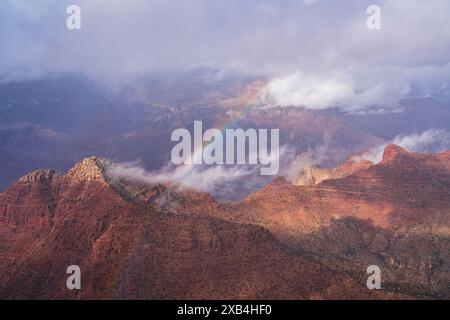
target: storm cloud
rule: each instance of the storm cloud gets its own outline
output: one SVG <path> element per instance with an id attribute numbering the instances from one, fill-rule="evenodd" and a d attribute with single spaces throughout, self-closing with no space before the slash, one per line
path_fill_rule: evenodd
<path id="1" fill-rule="evenodd" d="M 410 96 L 445 96 L 449 94 L 450 58 L 450 3 L 446 0 L 389 0 L 371 1 L 359 0 L 339 1 L 325 0 L 309 1 L 288 0 L 282 1 L 198 0 L 6 0 L 0 3 L 0 76 L 3 82 L 32 79 L 48 72 L 78 72 L 102 81 L 122 81 L 154 71 L 178 71 L 203 66 L 212 66 L 241 73 L 263 75 L 273 79 L 266 89 L 267 97 L 282 105 L 301 105 L 308 108 L 321 109 L 336 106 L 352 111 L 376 104 L 392 105 L 399 99 Z M 66 27 L 66 8 L 72 4 L 80 5 L 82 12 L 82 30 L 69 32 Z M 366 27 L 367 7 L 373 3 L 381 7 L 381 30 L 370 30 Z"/>

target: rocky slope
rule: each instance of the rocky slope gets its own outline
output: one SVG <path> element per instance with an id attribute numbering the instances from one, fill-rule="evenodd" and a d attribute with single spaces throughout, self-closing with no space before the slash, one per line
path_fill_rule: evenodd
<path id="1" fill-rule="evenodd" d="M 346 163 L 335 169 L 315 169 L 317 182 L 301 186 L 294 185 L 285 179 L 279 179 L 241 202 L 228 205 L 226 216 L 231 220 L 261 225 L 269 229 L 282 241 L 304 252 L 333 268 L 347 271 L 357 277 L 362 267 L 372 264 L 379 265 L 384 271 L 386 287 L 392 290 L 421 297 L 450 298 L 450 152 L 431 155 L 410 153 L 394 144 L 385 148 L 383 159 L 380 164 L 359 163 Z"/>
<path id="2" fill-rule="evenodd" d="M 356 157 L 336 168 L 311 170 L 314 181 L 297 185 L 281 177 L 241 202 L 218 203 L 210 195 L 170 184 L 151 185 L 125 177 L 110 176 L 108 169 L 119 165 L 100 159 L 88 157 L 63 176 L 51 170 L 40 170 L 26 175 L 0 195 L 0 298 L 126 298 L 173 299 L 186 298 L 251 299 L 260 298 L 283 299 L 360 299 L 364 298 L 393 299 L 397 298 L 450 299 L 450 152 L 430 155 L 410 153 L 394 144 L 386 148 L 381 163 L 356 162 Z M 73 264 L 80 265 L 82 272 L 82 291 L 66 290 L 66 267 Z M 370 291 L 365 286 L 368 265 L 378 265 L 382 272 L 382 291 Z"/>
<path id="3" fill-rule="evenodd" d="M 394 298 L 400 296 L 384 292 L 369 291 L 365 285 L 342 272 L 334 270 L 301 253 L 292 250 L 280 242 L 267 230 L 258 226 L 227 221 L 210 216 L 207 212 L 219 210 L 213 199 L 194 192 L 173 192 L 169 198 L 170 186 L 146 186 L 127 181 L 112 181 L 105 173 L 105 168 L 112 163 L 95 158 L 87 158 L 73 168 L 64 176 L 49 170 L 40 170 L 26 175 L 0 195 L 0 299 L 106 299 L 113 298 L 136 299 L 267 299 L 287 299 Z M 66 288 L 66 267 L 79 264 L 82 274 L 82 289 L 71 291 Z M 195 197 L 198 203 L 209 203 L 212 207 L 206 210 L 188 206 L 179 201 L 182 194 L 186 202 Z M 161 205 L 160 197 L 165 197 L 166 205 Z"/>

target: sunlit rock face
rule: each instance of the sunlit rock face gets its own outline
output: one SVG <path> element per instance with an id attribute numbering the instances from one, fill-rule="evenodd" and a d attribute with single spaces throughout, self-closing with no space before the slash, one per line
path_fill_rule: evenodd
<path id="1" fill-rule="evenodd" d="M 112 181 L 105 173 L 107 166 L 116 165 L 101 159 L 91 157 L 83 160 L 65 175 L 59 175 L 47 170 L 38 171 L 21 179 L 0 195 L 0 237 L 2 241 L 0 248 L 0 298 L 39 299 L 57 298 L 70 299 L 107 299 L 111 298 L 144 299 L 318 299 L 399 297 L 398 295 L 368 291 L 363 284 L 304 255 L 289 250 L 267 230 L 259 226 L 237 223 L 217 218 L 224 210 L 208 195 L 167 185 L 149 185 L 124 178 Z M 79 265 L 82 273 L 82 291 L 66 289 L 66 268 L 71 265 Z"/>
<path id="2" fill-rule="evenodd" d="M 297 185 L 281 177 L 241 201 L 221 203 L 206 193 L 168 182 L 153 184 L 132 176 L 109 176 L 110 169 L 126 166 L 95 157 L 85 158 L 65 175 L 49 170 L 39 170 L 24 176 L 0 195 L 0 260 L 0 298 L 88 298 L 165 298 L 294 299 L 348 299 L 449 298 L 448 288 L 450 261 L 450 153 L 430 154 L 411 153 L 392 144 L 385 149 L 382 162 L 376 164 L 352 158 L 337 168 L 311 170 L 315 183 Z M 83 276 L 83 291 L 71 291 L 66 288 L 66 267 L 76 264 L 80 266 Z M 383 273 L 383 291 L 371 291 L 366 288 L 366 270 L 369 265 L 379 265 Z"/>

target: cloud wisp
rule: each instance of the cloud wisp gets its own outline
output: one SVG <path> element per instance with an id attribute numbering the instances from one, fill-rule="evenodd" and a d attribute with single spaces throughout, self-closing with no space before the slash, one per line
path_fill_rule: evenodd
<path id="1" fill-rule="evenodd" d="M 181 190 L 187 188 L 209 193 L 219 200 L 239 199 L 273 180 L 277 176 L 260 176 L 260 170 L 263 165 L 199 165 L 187 164 L 176 166 L 169 163 L 157 171 L 150 172 L 144 169 L 138 161 L 119 165 L 108 166 L 105 173 L 111 178 L 123 178 L 149 184 L 168 184 Z M 284 175 L 290 167 L 290 163 L 294 157 L 293 150 L 283 145 L 280 149 L 281 166 L 280 175 Z"/>
<path id="2" fill-rule="evenodd" d="M 428 153 L 435 153 L 445 151 L 450 149 L 450 132 L 443 129 L 430 129 L 419 133 L 415 133 L 408 135 L 400 135 L 396 137 L 391 141 L 389 143 L 378 146 L 369 150 L 356 158 L 358 160 L 368 160 L 374 163 L 379 163 L 382 159 L 383 153 L 386 146 L 392 143 L 404 148 L 411 152 Z"/>
<path id="3" fill-rule="evenodd" d="M 126 178 L 150 184 L 169 183 L 182 189 L 186 187 L 205 192 L 214 193 L 225 185 L 242 178 L 256 175 L 255 169 L 245 169 L 239 166 L 235 166 L 228 168 L 222 166 L 204 167 L 196 165 L 185 165 L 177 167 L 166 167 L 156 172 L 148 172 L 144 169 L 138 166 L 127 164 L 128 165 L 112 167 L 107 170 L 107 174 L 112 177 Z"/>

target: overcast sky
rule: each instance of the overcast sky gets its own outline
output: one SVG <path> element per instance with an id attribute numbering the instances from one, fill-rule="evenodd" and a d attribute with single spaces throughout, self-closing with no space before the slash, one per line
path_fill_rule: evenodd
<path id="1" fill-rule="evenodd" d="M 70 71 L 81 72 L 102 81 L 126 79 L 154 70 L 178 70 L 206 65 L 248 73 L 264 74 L 274 78 L 267 89 L 269 95 L 282 105 L 302 104 L 312 108 L 325 108 L 335 105 L 345 105 L 349 108 L 358 109 L 374 103 L 390 103 L 400 98 L 418 93 L 423 96 L 448 94 L 450 70 L 450 0 L 339 0 L 251 0 L 1 0 L 0 5 L 0 75 L 2 81 L 21 80 L 43 75 L 47 72 Z M 80 5 L 82 12 L 82 30 L 69 32 L 66 27 L 66 8 L 71 4 Z M 366 28 L 367 8 L 371 3 L 381 6 L 381 30 L 370 30 Z"/>

